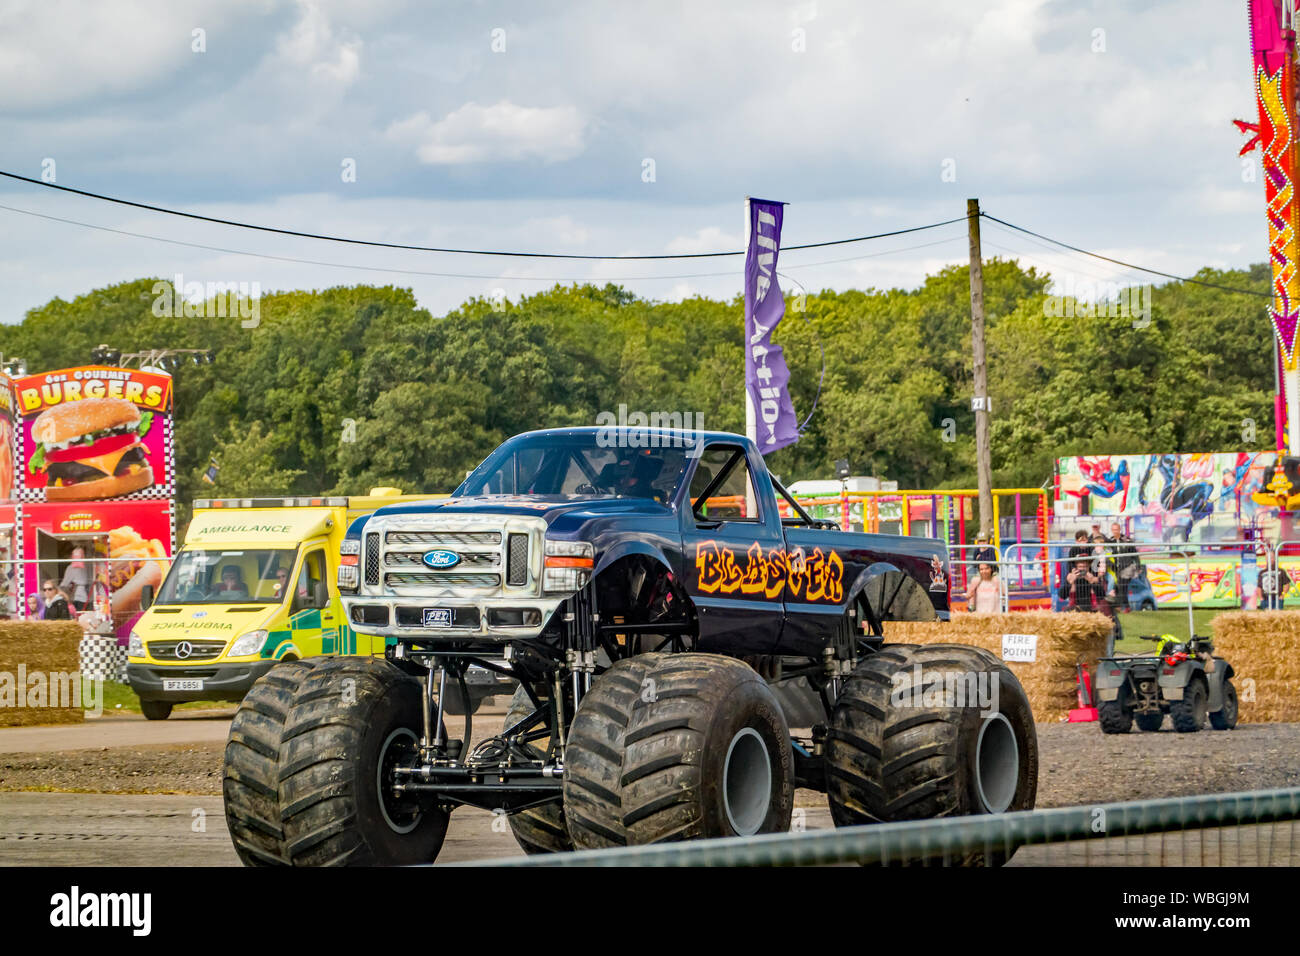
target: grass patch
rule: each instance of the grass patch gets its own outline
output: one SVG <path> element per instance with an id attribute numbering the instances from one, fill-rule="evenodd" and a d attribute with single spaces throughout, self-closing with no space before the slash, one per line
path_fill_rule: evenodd
<path id="1" fill-rule="evenodd" d="M 1140 640 L 1139 635 L 1158 635 L 1169 634 L 1181 641 L 1186 641 L 1189 637 L 1187 608 L 1183 607 L 1176 609 L 1165 609 L 1153 611 L 1137 611 L 1119 614 L 1118 618 L 1124 634 L 1124 640 L 1116 643 L 1115 651 L 1120 653 L 1153 653 L 1155 646 L 1153 642 Z M 1192 617 L 1195 634 L 1203 636 L 1212 636 L 1210 621 L 1217 615 L 1231 609 L 1193 608 Z"/>
<path id="2" fill-rule="evenodd" d="M 129 684 L 109 681 L 103 681 L 102 686 L 104 713 L 127 712 L 140 714 L 139 698 Z M 233 703 L 222 701 L 195 701 L 175 704 L 174 710 L 196 710 L 232 707 Z M 87 699 L 87 689 L 83 683 L 83 704 Z"/>

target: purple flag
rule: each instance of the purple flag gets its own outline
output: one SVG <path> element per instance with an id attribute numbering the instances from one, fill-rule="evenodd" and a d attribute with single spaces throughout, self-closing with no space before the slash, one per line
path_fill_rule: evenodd
<path id="1" fill-rule="evenodd" d="M 771 334 L 784 316 L 785 306 L 776 273 L 783 213 L 783 203 L 753 199 L 749 200 L 750 236 L 745 265 L 745 285 L 746 387 L 754 407 L 757 427 L 756 443 L 764 455 L 798 441 L 797 421 L 788 390 L 789 373 L 781 347 L 771 344 Z"/>

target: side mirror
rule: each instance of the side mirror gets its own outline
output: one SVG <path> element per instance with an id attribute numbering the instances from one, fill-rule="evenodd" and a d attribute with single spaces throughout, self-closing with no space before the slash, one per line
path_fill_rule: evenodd
<path id="1" fill-rule="evenodd" d="M 148 610 L 154 601 L 155 593 L 153 585 L 144 585 L 141 590 L 140 603 L 141 610 Z"/>

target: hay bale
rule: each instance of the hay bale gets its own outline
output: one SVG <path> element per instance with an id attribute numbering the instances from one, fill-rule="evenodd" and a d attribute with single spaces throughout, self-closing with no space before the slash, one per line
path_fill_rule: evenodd
<path id="1" fill-rule="evenodd" d="M 0 726 L 20 726 L 81 722 L 85 715 L 80 703 L 79 643 L 83 635 L 81 627 L 72 621 L 26 622 L 18 621 L 0 621 Z M 69 706 L 50 706 L 63 703 Z"/>
<path id="2" fill-rule="evenodd" d="M 989 651 L 1001 659 L 1003 634 L 1037 634 L 1036 660 L 1032 662 L 1006 662 L 1024 688 L 1036 721 L 1061 721 L 1078 705 L 1076 665 L 1082 662 L 1090 672 L 1098 659 L 1104 652 L 1112 626 L 1109 619 L 1099 614 L 1034 612 L 1002 615 L 958 615 L 948 622 L 885 622 L 884 633 L 887 642 L 920 644 L 949 643 L 973 645 Z"/>
<path id="3" fill-rule="evenodd" d="M 1211 621 L 1216 655 L 1225 658 L 1234 670 L 1233 681 L 1239 696 L 1239 721 L 1245 723 L 1300 721 L 1300 613 L 1293 611 L 1233 611 L 1216 615 Z"/>

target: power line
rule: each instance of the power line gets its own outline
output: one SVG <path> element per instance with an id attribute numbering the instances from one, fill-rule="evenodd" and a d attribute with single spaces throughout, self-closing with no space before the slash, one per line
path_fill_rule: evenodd
<path id="1" fill-rule="evenodd" d="M 571 283 L 600 281 L 607 282 L 631 282 L 723 277 L 737 277 L 735 270 L 705 273 L 660 275 L 567 277 L 456 273 L 404 269 L 335 262 L 254 252 L 181 240 L 125 230 L 52 215 L 0 204 L 0 210 L 117 235 L 231 255 L 331 268 L 425 277 Z M 804 269 L 881 257 L 950 243 L 961 237 L 950 237 L 940 240 L 844 258 L 797 264 L 790 268 Z"/>
<path id="2" fill-rule="evenodd" d="M 357 239 L 305 232 L 207 216 L 119 198 L 47 182 L 6 171 L 0 170 L 0 176 L 26 183 L 115 204 L 205 222 L 293 237 L 388 249 L 468 255 L 581 260 L 667 260 L 724 257 L 744 255 L 746 250 L 687 254 L 623 255 L 593 255 L 484 250 L 423 246 Z M 783 252 L 848 244 L 911 233 L 964 221 L 965 216 L 940 222 L 870 235 L 784 247 Z"/>
<path id="3" fill-rule="evenodd" d="M 1069 250 L 1131 269 L 1186 283 L 1191 283 L 1240 294 L 1272 298 L 1272 293 L 1237 288 L 1194 278 L 1180 276 L 1130 263 L 1092 252 L 1000 219 L 981 211 L 982 217 L 1021 233 L 1035 237 Z"/>

